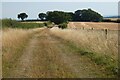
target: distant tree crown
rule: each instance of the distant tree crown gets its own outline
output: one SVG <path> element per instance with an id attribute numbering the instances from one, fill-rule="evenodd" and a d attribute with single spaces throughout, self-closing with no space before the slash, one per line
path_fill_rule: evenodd
<path id="1" fill-rule="evenodd" d="M 47 14 L 47 20 L 51 20 L 49 21 L 56 23 L 54 24 L 59 24 L 67 22 L 70 18 L 70 16 L 66 13 L 62 11 L 55 11 L 51 12 L 53 11 L 48 11 Z"/>
<path id="2" fill-rule="evenodd" d="M 46 16 L 48 16 L 44 13 L 39 13 L 38 17 L 42 20 L 46 20 Z"/>
<path id="3" fill-rule="evenodd" d="M 103 17 L 98 13 L 92 10 L 93 9 L 87 9 L 89 10 L 85 9 L 82 9 L 84 10 L 79 10 L 75 11 L 74 16 L 74 20 L 77 21 L 98 21 L 96 22 L 101 21 L 102 21 Z"/>
<path id="4" fill-rule="evenodd" d="M 21 18 L 22 20 L 22 21 L 29 16 L 25 13 L 20 13 L 19 15 L 18 13 L 18 18 Z"/>

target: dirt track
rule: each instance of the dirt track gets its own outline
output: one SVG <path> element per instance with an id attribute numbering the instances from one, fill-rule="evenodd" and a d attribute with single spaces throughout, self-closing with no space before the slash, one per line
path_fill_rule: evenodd
<path id="1" fill-rule="evenodd" d="M 51 34 L 49 29 L 43 29 L 43 30 L 35 34 L 34 35 L 29 42 L 29 43 L 26 47 L 24 51 L 22 56 L 17 60 L 14 68 L 11 68 L 10 72 L 7 72 L 11 75 L 5 76 L 2 77 L 7 77 L 32 78 L 59 78 L 71 78 L 77 77 L 81 78 L 96 77 L 102 77 L 106 76 L 100 69 L 97 65 L 96 65 L 89 59 L 85 57 L 79 55 L 79 53 L 74 50 L 69 46 L 67 44 L 64 40 L 58 38 Z"/>

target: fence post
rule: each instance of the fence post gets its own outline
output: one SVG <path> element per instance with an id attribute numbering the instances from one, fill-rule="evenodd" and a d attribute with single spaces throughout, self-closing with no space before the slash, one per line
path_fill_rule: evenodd
<path id="1" fill-rule="evenodd" d="M 95 29 L 93 28 L 92 26 L 91 30 Z"/>
<path id="2" fill-rule="evenodd" d="M 107 40 L 108 30 L 108 29 L 103 30 L 105 31 L 105 37 Z"/>

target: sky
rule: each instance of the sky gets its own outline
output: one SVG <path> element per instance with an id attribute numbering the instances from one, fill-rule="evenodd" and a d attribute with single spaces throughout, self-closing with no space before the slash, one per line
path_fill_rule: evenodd
<path id="1" fill-rule="evenodd" d="M 68 12 L 73 12 L 77 10 L 86 9 L 90 8 L 93 9 L 93 10 L 98 12 L 104 16 L 111 16 L 118 15 L 118 2 L 116 1 L 117 2 L 112 2 L 113 1 L 109 2 L 35 2 L 36 0 L 34 2 L 30 2 L 30 0 L 29 0 L 29 2 L 26 0 L 26 2 L 16 2 L 13 0 L 10 1 L 12 2 L 7 2 L 7 0 L 6 1 L 4 0 L 2 3 L 2 18 L 8 18 L 17 19 L 17 15 L 22 12 L 24 12 L 28 14 L 28 19 L 36 19 L 38 18 L 38 14 L 42 12 L 52 11 L 57 10 Z M 34 0 L 31 0 L 32 1 Z"/>
<path id="2" fill-rule="evenodd" d="M 120 0 L 0 0 L 3 2 L 118 2 Z"/>

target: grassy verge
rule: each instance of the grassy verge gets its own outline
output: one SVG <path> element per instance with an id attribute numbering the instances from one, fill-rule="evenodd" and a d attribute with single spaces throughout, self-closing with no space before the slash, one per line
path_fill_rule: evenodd
<path id="1" fill-rule="evenodd" d="M 112 75 L 117 76 L 118 72 L 118 62 L 117 58 L 112 56 L 113 55 L 117 56 L 117 55 L 116 51 L 113 51 L 117 49 L 116 46 L 116 42 L 113 42 L 118 39 L 111 40 L 114 38 L 107 40 L 109 39 L 104 39 L 104 36 L 100 34 L 103 34 L 98 31 L 94 31 L 96 32 L 92 31 L 93 32 L 88 31 L 82 31 L 81 29 L 81 33 L 79 30 L 79 32 L 74 30 L 69 30 L 51 29 L 53 35 L 54 35 L 64 40 L 66 40 L 66 41 L 68 45 L 69 46 L 82 56 L 88 57 L 89 58 L 98 65 L 102 66 L 100 67 L 102 68 L 108 73 L 105 73 L 112 76 L 114 76 Z M 113 38 L 113 34 L 109 34 L 111 38 L 112 36 Z M 114 54 L 110 54 L 112 52 L 114 52 Z M 105 52 L 103 51 L 106 50 Z M 108 53 L 109 51 L 110 53 Z M 83 32 L 85 33 L 82 33 Z"/>
<path id="2" fill-rule="evenodd" d="M 3 62 L 2 66 L 3 72 L 3 77 L 8 77 L 6 76 L 10 74 L 7 73 L 12 69 L 10 68 L 17 67 L 12 65 L 14 64 L 15 64 L 15 63 L 22 54 L 24 49 L 29 41 L 29 40 L 32 36 L 33 32 L 32 30 L 15 29 L 5 29 L 7 30 L 3 30 L 2 43 L 2 62 L 3 60 L 2 64 Z"/>
<path id="3" fill-rule="evenodd" d="M 1 22 L 2 20 L 2 31 L 3 29 L 2 33 L 3 31 L 2 38 L 2 57 L 3 65 L 2 63 L 3 67 L 2 65 L 3 71 L 3 77 L 7 77 L 7 75 L 11 75 L 7 72 L 10 72 L 12 68 L 16 67 L 16 62 L 22 54 L 24 49 L 29 41 L 29 40 L 32 36 L 35 31 L 36 33 L 36 29 L 31 29 L 34 28 L 39 28 L 44 26 L 44 24 L 42 23 L 25 23 L 19 22 L 15 20 L 9 19 L 4 19 L 0 20 Z M 14 67 L 13 65 L 14 63 Z"/>
<path id="4" fill-rule="evenodd" d="M 105 67 L 105 69 L 108 73 L 109 75 L 113 75 L 112 74 L 117 76 L 118 72 L 118 62 L 113 59 L 110 57 L 106 55 L 102 55 L 102 56 L 97 55 L 97 53 L 93 52 L 87 51 L 80 49 L 79 53 L 83 56 L 87 56 L 88 57 L 98 65 L 102 66 L 104 69 Z"/>
<path id="5" fill-rule="evenodd" d="M 59 37 L 58 38 L 63 40 L 68 46 L 76 52 L 79 54 L 77 55 L 88 57 L 89 58 L 98 65 L 102 67 L 100 68 L 103 68 L 105 70 L 107 75 L 110 76 L 117 76 L 118 72 L 118 62 L 117 62 L 110 57 L 106 55 L 101 55 L 103 56 L 97 55 L 98 53 L 87 51 L 86 50 L 76 46 L 77 45 L 73 43 L 73 42 L 65 40 Z"/>

